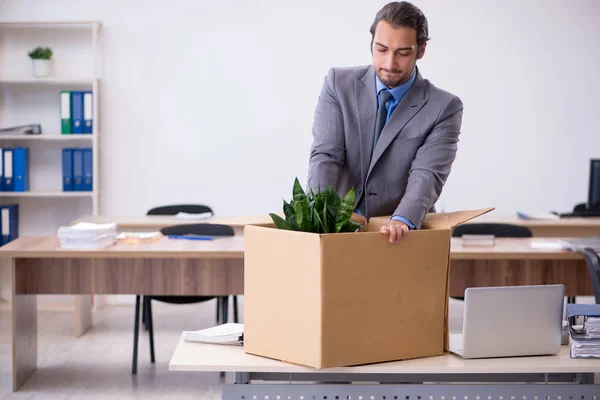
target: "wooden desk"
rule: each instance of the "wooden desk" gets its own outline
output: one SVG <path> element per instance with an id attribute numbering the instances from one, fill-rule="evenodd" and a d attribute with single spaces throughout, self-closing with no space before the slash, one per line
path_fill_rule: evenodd
<path id="1" fill-rule="evenodd" d="M 557 220 L 522 220 L 515 216 L 497 215 L 493 212 L 476 218 L 466 223 L 492 222 L 513 224 L 525 226 L 532 230 L 534 237 L 575 237 L 596 236 L 600 235 L 600 218 L 565 218 Z M 186 223 L 199 223 L 203 222 L 227 224 L 233 226 L 243 226 L 247 224 L 268 224 L 272 222 L 268 214 L 260 214 L 245 217 L 225 218 L 213 218 L 206 220 L 190 220 L 166 216 L 113 217 L 99 216 L 86 216 L 75 221 L 72 223 L 83 222 L 106 223 L 115 222 L 120 230 L 158 230 L 165 226 Z"/>
<path id="2" fill-rule="evenodd" d="M 600 394 L 600 387 L 593 385 L 593 373 L 600 373 L 600 361 L 587 359 L 570 359 L 567 345 L 563 346 L 559 354 L 554 356 L 520 357 L 466 360 L 452 354 L 418 359 L 320 370 L 247 354 L 241 346 L 227 346 L 185 342 L 180 338 L 169 365 L 169 371 L 194 371 L 198 372 L 227 371 L 236 373 L 236 385 L 223 385 L 223 398 L 252 398 L 257 395 L 261 398 L 298 398 L 302 395 L 309 399 L 316 394 L 320 400 L 326 395 L 330 398 L 358 398 L 371 399 L 373 394 L 378 400 L 386 397 L 393 400 L 394 395 L 401 394 L 403 399 L 410 394 L 412 398 L 428 399 L 430 395 L 444 395 L 448 398 L 477 398 L 469 391 L 477 386 L 477 395 L 495 395 L 499 385 L 473 385 L 472 382 L 505 382 L 503 395 L 521 396 L 530 394 L 537 387 L 535 395 L 557 393 L 580 394 L 591 393 Z M 290 381 L 315 381 L 319 382 L 362 381 L 396 383 L 395 385 L 333 385 L 329 384 L 311 385 L 293 385 Z M 401 382 L 470 382 L 470 385 L 397 385 Z M 549 382 L 578 382 L 586 385 L 505 385 L 511 383 Z M 265 381 L 283 381 L 291 384 L 265 385 Z M 256 385 L 252 380 L 262 380 L 262 384 Z M 552 391 L 559 388 L 565 391 Z"/>
<path id="3" fill-rule="evenodd" d="M 256 225 L 267 225 L 272 223 L 271 217 L 267 214 L 261 214 L 249 216 L 228 218 L 221 218 L 193 219 L 179 218 L 172 216 L 143 216 L 131 217 L 89 216 L 83 217 L 72 222 L 72 225 L 79 222 L 102 223 L 116 223 L 119 231 L 134 231 L 159 230 L 167 226 L 183 224 L 206 223 L 217 223 L 232 226 L 234 229 L 239 228 L 241 233 L 244 226 L 249 224 Z"/>
<path id="4" fill-rule="evenodd" d="M 12 302 L 13 324 L 13 390 L 18 390 L 37 368 L 37 294 L 134 294 L 163 295 L 202 295 L 213 296 L 243 293 L 243 237 L 235 236 L 208 241 L 171 240 L 164 238 L 158 242 L 147 244 L 117 244 L 101 250 L 61 250 L 58 237 L 22 237 L 0 248 L 0 256 L 10 258 L 13 277 L 13 297 Z"/>
<path id="5" fill-rule="evenodd" d="M 485 222 L 513 224 L 527 227 L 531 230 L 534 237 L 577 237 L 596 236 L 600 235 L 600 218 L 596 217 L 592 218 L 569 218 L 541 220 L 524 220 L 514 216 L 498 215 L 494 212 L 488 213 L 465 223 L 481 223 Z"/>
<path id="6" fill-rule="evenodd" d="M 13 386 L 16 391 L 35 370 L 37 365 L 37 294 L 136 294 L 159 295 L 218 295 L 243 294 L 243 257 L 244 245 L 242 235 L 210 241 L 195 241 L 162 239 L 154 243 L 144 244 L 119 244 L 98 250 L 62 250 L 57 237 L 22 237 L 0 248 L 0 257 L 10 258 L 13 277 Z M 540 250 L 531 248 L 531 242 L 538 239 L 497 239 L 495 247 L 463 247 L 460 239 L 453 239 L 451 249 L 450 294 L 456 296 L 462 296 L 466 287 L 473 286 L 563 283 L 569 296 L 591 294 L 591 287 L 583 258 L 580 254 L 561 250 Z"/>
<path id="7" fill-rule="evenodd" d="M 565 284 L 565 296 L 590 296 L 594 294 L 588 271 L 583 257 L 580 253 L 564 250 L 532 248 L 532 243 L 539 242 L 550 243 L 559 242 L 557 238 L 506 239 L 496 238 L 494 246 L 489 247 L 469 246 L 463 246 L 462 239 L 451 238 L 450 296 L 463 297 L 465 288 L 472 287 L 534 285 L 539 284 Z"/>

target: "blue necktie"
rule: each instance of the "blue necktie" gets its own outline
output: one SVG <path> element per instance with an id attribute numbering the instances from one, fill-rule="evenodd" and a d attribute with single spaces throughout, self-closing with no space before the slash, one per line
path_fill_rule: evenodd
<path id="1" fill-rule="evenodd" d="M 375 130 L 374 141 L 374 146 L 375 146 L 380 136 L 382 130 L 386 122 L 387 116 L 387 112 L 386 103 L 392 98 L 392 94 L 386 89 L 382 89 L 380 92 L 380 100 L 376 118 Z"/>

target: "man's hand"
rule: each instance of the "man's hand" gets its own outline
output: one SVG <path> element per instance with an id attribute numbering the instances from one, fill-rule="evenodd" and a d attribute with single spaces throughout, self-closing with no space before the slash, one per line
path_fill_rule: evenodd
<path id="1" fill-rule="evenodd" d="M 391 220 L 387 226 L 383 226 L 381 229 L 382 234 L 389 235 L 389 243 L 399 243 L 400 240 L 408 235 L 409 229 L 408 225 L 401 221 Z"/>

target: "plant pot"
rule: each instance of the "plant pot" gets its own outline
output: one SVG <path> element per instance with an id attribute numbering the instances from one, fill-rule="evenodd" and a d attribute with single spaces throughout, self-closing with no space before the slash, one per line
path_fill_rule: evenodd
<path id="1" fill-rule="evenodd" d="M 36 77 L 45 77 L 49 76 L 50 66 L 50 60 L 38 59 L 34 59 L 32 60 L 33 64 L 33 76 Z"/>

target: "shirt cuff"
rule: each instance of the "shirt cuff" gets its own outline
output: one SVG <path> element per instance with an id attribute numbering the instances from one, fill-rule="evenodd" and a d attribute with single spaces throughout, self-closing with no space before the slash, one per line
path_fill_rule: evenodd
<path id="1" fill-rule="evenodd" d="M 412 230 L 416 229 L 415 225 L 408 219 L 404 217 L 400 216 L 394 216 L 390 219 L 403 222 Z"/>

